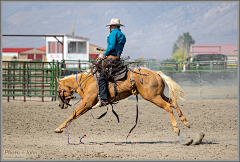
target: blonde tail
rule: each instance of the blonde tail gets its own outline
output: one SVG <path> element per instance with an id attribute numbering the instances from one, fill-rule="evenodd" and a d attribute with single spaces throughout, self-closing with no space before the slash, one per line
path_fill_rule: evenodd
<path id="1" fill-rule="evenodd" d="M 173 103 L 177 102 L 177 98 L 181 98 L 180 99 L 185 101 L 187 99 L 185 98 L 186 94 L 185 93 L 180 86 L 169 77 L 164 74 L 160 71 L 158 71 L 157 74 L 161 76 L 161 78 L 165 81 L 169 88 L 169 98 L 172 98 L 172 103 Z"/>

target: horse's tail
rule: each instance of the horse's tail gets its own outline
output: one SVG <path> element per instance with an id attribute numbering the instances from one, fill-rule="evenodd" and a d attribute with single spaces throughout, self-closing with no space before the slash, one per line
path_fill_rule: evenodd
<path id="1" fill-rule="evenodd" d="M 180 98 L 181 100 L 185 100 L 186 93 L 185 95 L 185 93 L 180 86 L 169 77 L 164 74 L 160 71 L 158 71 L 157 74 L 161 76 L 161 78 L 165 81 L 169 88 L 169 98 L 173 99 L 172 100 L 172 104 L 173 103 L 177 102 L 177 98 Z"/>

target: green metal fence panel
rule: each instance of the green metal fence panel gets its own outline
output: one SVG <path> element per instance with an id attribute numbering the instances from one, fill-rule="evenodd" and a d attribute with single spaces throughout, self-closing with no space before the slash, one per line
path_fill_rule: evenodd
<path id="1" fill-rule="evenodd" d="M 48 62 L 22 61 L 3 61 L 2 64 L 2 97 L 7 98 L 8 102 L 11 96 L 14 100 L 17 97 L 23 97 L 23 100 L 26 101 L 26 98 L 36 97 L 40 97 L 44 102 L 44 98 L 47 97 L 51 99 L 52 101 L 57 98 L 56 93 L 57 88 L 57 84 L 56 77 L 58 77 L 58 71 L 59 66 L 57 66 L 57 62 Z"/>

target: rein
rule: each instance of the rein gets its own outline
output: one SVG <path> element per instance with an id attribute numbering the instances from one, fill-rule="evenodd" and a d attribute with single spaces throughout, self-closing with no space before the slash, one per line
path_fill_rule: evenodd
<path id="1" fill-rule="evenodd" d="M 135 124 L 129 132 L 126 138 L 125 144 L 126 142 L 128 137 L 134 128 L 136 127 L 138 119 L 138 95 L 136 95 L 137 104 L 136 105 L 136 119 Z"/>
<path id="2" fill-rule="evenodd" d="M 132 72 L 133 72 L 140 75 L 147 76 L 149 75 L 149 73 L 145 74 L 140 73 L 132 70 Z"/>
<path id="3" fill-rule="evenodd" d="M 97 118 L 96 118 L 91 114 L 94 119 L 100 119 L 106 115 L 108 110 L 108 106 L 107 108 L 107 111 Z M 118 114 L 114 111 L 112 103 L 111 105 L 113 114 L 115 115 L 118 121 L 119 124 L 119 119 Z"/>

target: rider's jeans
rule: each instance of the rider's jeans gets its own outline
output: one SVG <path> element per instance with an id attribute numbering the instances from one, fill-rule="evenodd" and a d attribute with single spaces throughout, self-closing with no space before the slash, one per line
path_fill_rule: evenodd
<path id="1" fill-rule="evenodd" d="M 107 83 L 108 83 L 105 77 L 106 76 L 100 76 L 99 79 L 99 91 L 101 100 L 107 100 L 107 96 L 108 88 Z"/>

